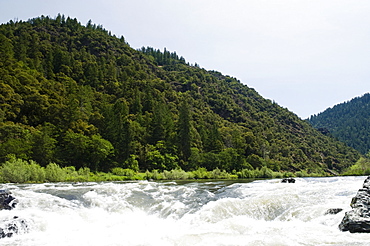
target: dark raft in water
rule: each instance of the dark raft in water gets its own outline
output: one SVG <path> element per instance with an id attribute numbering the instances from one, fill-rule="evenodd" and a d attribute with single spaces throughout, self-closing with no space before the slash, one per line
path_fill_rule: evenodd
<path id="1" fill-rule="evenodd" d="M 295 183 L 296 180 L 293 178 L 284 178 L 284 180 L 283 178 L 281 182 L 284 183 Z"/>
<path id="2" fill-rule="evenodd" d="M 339 229 L 343 231 L 349 231 L 352 233 L 361 232 L 370 233 L 370 175 L 364 182 L 362 189 L 359 189 L 355 197 L 352 198 L 351 204 L 352 210 L 346 213 L 339 226 Z"/>

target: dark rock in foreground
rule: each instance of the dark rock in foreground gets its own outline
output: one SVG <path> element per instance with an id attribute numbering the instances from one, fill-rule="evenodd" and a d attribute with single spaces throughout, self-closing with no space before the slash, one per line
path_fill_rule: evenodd
<path id="1" fill-rule="evenodd" d="M 295 179 L 293 178 L 284 178 L 284 180 L 283 178 L 281 182 L 284 183 L 295 183 Z"/>
<path id="2" fill-rule="evenodd" d="M 370 176 L 364 181 L 363 188 L 358 191 L 355 197 L 352 198 L 351 204 L 352 210 L 346 213 L 339 226 L 339 229 L 343 231 L 348 231 L 352 233 L 359 232 L 363 232 L 367 233 L 370 232 Z"/>
<path id="3" fill-rule="evenodd" d="M 25 220 L 17 217 L 17 216 L 12 217 L 14 218 L 4 220 L 0 222 L 0 238 L 11 237 L 16 234 L 28 232 L 28 226 Z M 12 195 L 11 197 L 11 193 L 5 190 L 0 190 L 0 210 L 10 210 L 14 209 L 18 201 Z"/>
<path id="4" fill-rule="evenodd" d="M 14 209 L 18 201 L 12 196 L 11 197 L 11 193 L 5 190 L 0 190 L 0 210 L 4 209 L 9 210 Z"/>
<path id="5" fill-rule="evenodd" d="M 7 220 L 0 224 L 0 238 L 11 237 L 16 234 L 20 234 L 28 232 L 28 226 L 25 220 L 23 219 L 21 219 L 15 216 L 11 220 Z"/>

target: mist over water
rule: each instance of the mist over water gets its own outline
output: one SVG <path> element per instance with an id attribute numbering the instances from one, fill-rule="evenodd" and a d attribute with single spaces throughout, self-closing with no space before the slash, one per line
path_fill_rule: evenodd
<path id="1" fill-rule="evenodd" d="M 0 211 L 0 221 L 17 216 L 26 220 L 29 226 L 28 231 L 10 238 L 0 239 L 0 245 L 26 245 L 30 246 L 55 245 L 101 246 L 128 245 L 285 245 L 368 245 L 369 234 L 354 234 L 339 231 L 338 226 L 346 211 L 350 210 L 350 200 L 362 186 L 365 177 L 333 177 L 331 178 L 298 178 L 295 184 L 280 183 L 280 180 L 261 180 L 250 182 L 236 181 L 190 182 L 151 182 L 145 181 L 113 183 L 71 183 L 16 185 L 10 184 L 2 185 L 1 189 L 9 189 L 19 201 L 17 208 L 10 211 Z M 329 208 L 343 208 L 343 211 L 335 215 L 324 215 Z"/>

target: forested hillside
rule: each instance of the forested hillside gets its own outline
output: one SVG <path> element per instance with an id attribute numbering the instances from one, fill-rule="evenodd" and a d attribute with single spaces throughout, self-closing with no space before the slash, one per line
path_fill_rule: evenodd
<path id="1" fill-rule="evenodd" d="M 314 127 L 318 128 L 322 131 L 327 131 L 335 137 L 344 142 L 349 146 L 353 147 L 363 154 L 369 153 L 370 147 L 370 94 L 366 92 L 363 96 L 354 98 L 350 101 L 339 104 L 331 108 L 329 108 L 320 114 L 311 116 L 309 121 Z"/>
<path id="2" fill-rule="evenodd" d="M 83 26 L 75 19 L 59 15 L 54 19 L 44 16 L 27 21 L 11 22 L 0 26 L 0 164 L 12 155 L 25 160 L 33 160 L 44 166 L 53 161 L 61 166 L 87 167 L 97 171 L 109 171 L 115 167 L 129 168 L 135 170 L 166 170 L 180 168 L 187 171 L 202 167 L 212 170 L 216 168 L 228 171 L 266 167 L 276 171 L 304 171 L 322 173 L 329 169 L 340 172 L 357 161 L 359 157 L 358 152 L 319 132 L 288 110 L 262 97 L 255 91 L 234 78 L 200 68 L 197 64 L 191 65 L 175 53 L 151 48 L 133 49 L 128 45 L 123 37 L 118 38 L 105 29 L 90 22 Z"/>

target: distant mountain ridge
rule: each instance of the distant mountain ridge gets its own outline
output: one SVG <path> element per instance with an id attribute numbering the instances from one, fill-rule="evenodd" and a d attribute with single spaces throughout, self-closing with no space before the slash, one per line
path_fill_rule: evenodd
<path id="1" fill-rule="evenodd" d="M 367 93 L 362 96 L 353 98 L 352 100 L 338 104 L 332 107 L 327 109 L 323 112 L 316 115 L 311 116 L 308 120 L 315 128 L 319 128 L 324 131 L 327 130 L 335 137 L 352 147 L 356 149 L 363 154 L 369 153 L 370 147 L 370 94 Z"/>
<path id="2" fill-rule="evenodd" d="M 184 170 L 194 170 L 201 167 L 211 170 L 216 168 L 230 172 L 267 167 L 275 171 L 302 171 L 324 173 L 330 170 L 341 172 L 358 160 L 359 152 L 320 132 L 288 110 L 262 97 L 255 91 L 234 78 L 200 68 L 197 64 L 191 65 L 174 52 L 160 51 L 149 47 L 135 50 L 128 45 L 123 37 L 118 38 L 102 27 L 88 22 L 85 27 L 75 19 L 59 15 L 55 19 L 43 16 L 26 21 L 12 22 L 0 25 L 0 163 L 5 161 L 11 155 L 27 160 L 31 159 L 44 166 L 51 162 L 64 166 L 87 167 L 94 171 L 108 171 L 116 167 L 128 168 L 136 170 L 166 170 L 180 168 Z"/>

